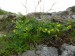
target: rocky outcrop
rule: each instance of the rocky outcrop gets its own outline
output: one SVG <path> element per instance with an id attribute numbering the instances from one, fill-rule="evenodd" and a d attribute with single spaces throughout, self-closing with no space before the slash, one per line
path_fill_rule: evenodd
<path id="1" fill-rule="evenodd" d="M 36 50 L 29 50 L 25 52 L 21 55 L 18 56 L 58 56 L 58 50 L 54 47 L 48 47 L 45 45 L 39 45 Z"/>
<path id="2" fill-rule="evenodd" d="M 54 19 L 60 21 L 64 21 L 70 19 L 68 20 L 73 20 L 74 22 L 75 18 L 75 6 L 71 7 L 70 7 L 64 11 L 55 12 L 49 13 L 40 12 L 30 13 L 26 15 L 29 17 L 34 17 L 39 20 L 42 19 L 47 20 L 45 19 L 51 20 L 49 19 Z"/>
<path id="3" fill-rule="evenodd" d="M 66 44 L 64 44 L 60 47 L 61 53 L 61 55 L 58 54 L 58 49 L 54 47 L 49 47 L 46 45 L 41 45 L 37 46 L 36 50 L 29 50 L 20 55 L 17 56 L 75 56 L 75 46 L 71 45 L 64 43 Z M 14 56 L 16 55 L 11 55 Z"/>

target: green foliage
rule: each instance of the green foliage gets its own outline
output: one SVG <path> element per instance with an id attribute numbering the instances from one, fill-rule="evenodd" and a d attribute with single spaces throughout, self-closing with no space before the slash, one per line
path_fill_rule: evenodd
<path id="1" fill-rule="evenodd" d="M 42 42 L 43 41 L 45 41 L 42 39 L 46 39 L 44 40 L 49 39 L 51 39 L 48 41 L 54 40 L 52 39 L 57 39 L 61 33 L 63 36 L 63 32 L 64 33 L 70 30 L 70 28 L 71 30 L 73 26 L 72 22 L 69 22 L 69 21 L 65 23 L 61 23 L 49 21 L 43 21 L 41 20 L 39 21 L 34 18 L 28 18 L 24 16 L 20 18 L 21 19 L 16 20 L 15 24 L 16 24 L 15 28 L 12 33 L 7 34 L 5 35 L 1 38 L 0 39 L 0 55 L 10 56 L 8 55 L 13 54 L 19 54 L 27 50 L 34 49 L 32 47 L 34 46 L 35 48 L 37 43 L 38 44 Z"/>

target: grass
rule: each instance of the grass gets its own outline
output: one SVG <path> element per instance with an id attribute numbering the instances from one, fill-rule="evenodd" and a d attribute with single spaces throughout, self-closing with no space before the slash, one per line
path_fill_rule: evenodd
<path id="1" fill-rule="evenodd" d="M 41 20 L 39 21 L 34 18 L 28 18 L 24 16 L 21 17 L 17 20 L 12 22 L 15 23 L 15 27 L 13 31 L 10 33 L 8 33 L 1 38 L 0 39 L 0 55 L 9 56 L 14 54 L 17 55 L 22 53 L 26 51 L 26 50 L 30 50 L 31 48 L 31 50 L 36 48 L 37 45 L 41 44 L 45 44 L 49 46 L 54 46 L 58 48 L 59 48 L 59 46 L 63 43 L 65 43 L 74 44 L 74 40 L 72 39 L 75 39 L 75 27 L 74 22 L 73 22 L 69 20 L 68 21 L 64 23 L 54 22 L 50 20 L 46 20 L 46 21 Z"/>

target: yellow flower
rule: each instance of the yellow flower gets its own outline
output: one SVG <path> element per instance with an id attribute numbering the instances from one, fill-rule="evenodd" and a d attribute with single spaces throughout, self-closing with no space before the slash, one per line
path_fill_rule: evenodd
<path id="1" fill-rule="evenodd" d="M 70 29 L 71 27 L 71 25 L 70 25 L 66 28 Z"/>
<path id="2" fill-rule="evenodd" d="M 49 29 L 48 31 L 49 35 L 51 33 Z"/>
<path id="3" fill-rule="evenodd" d="M 54 31 L 54 29 L 51 29 L 51 31 Z"/>
<path id="4" fill-rule="evenodd" d="M 28 30 L 27 26 L 25 29 L 26 30 Z"/>
<path id="5" fill-rule="evenodd" d="M 6 35 L 3 36 L 6 37 Z"/>
<path id="6" fill-rule="evenodd" d="M 58 24 L 57 27 L 60 27 L 62 25 Z"/>
<path id="7" fill-rule="evenodd" d="M 17 30 L 13 30 L 14 34 L 16 31 Z"/>
<path id="8" fill-rule="evenodd" d="M 44 30 L 47 31 L 47 28 Z"/>

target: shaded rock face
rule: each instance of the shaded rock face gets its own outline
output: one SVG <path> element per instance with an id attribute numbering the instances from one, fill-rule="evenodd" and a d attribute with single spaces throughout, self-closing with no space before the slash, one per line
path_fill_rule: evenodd
<path id="1" fill-rule="evenodd" d="M 71 7 L 70 7 L 64 11 L 55 12 L 49 13 L 40 12 L 30 13 L 26 16 L 30 17 L 34 17 L 39 20 L 40 19 L 46 19 L 44 20 L 48 19 L 48 20 L 52 19 L 64 21 L 69 19 L 70 20 L 75 20 L 75 6 Z"/>

